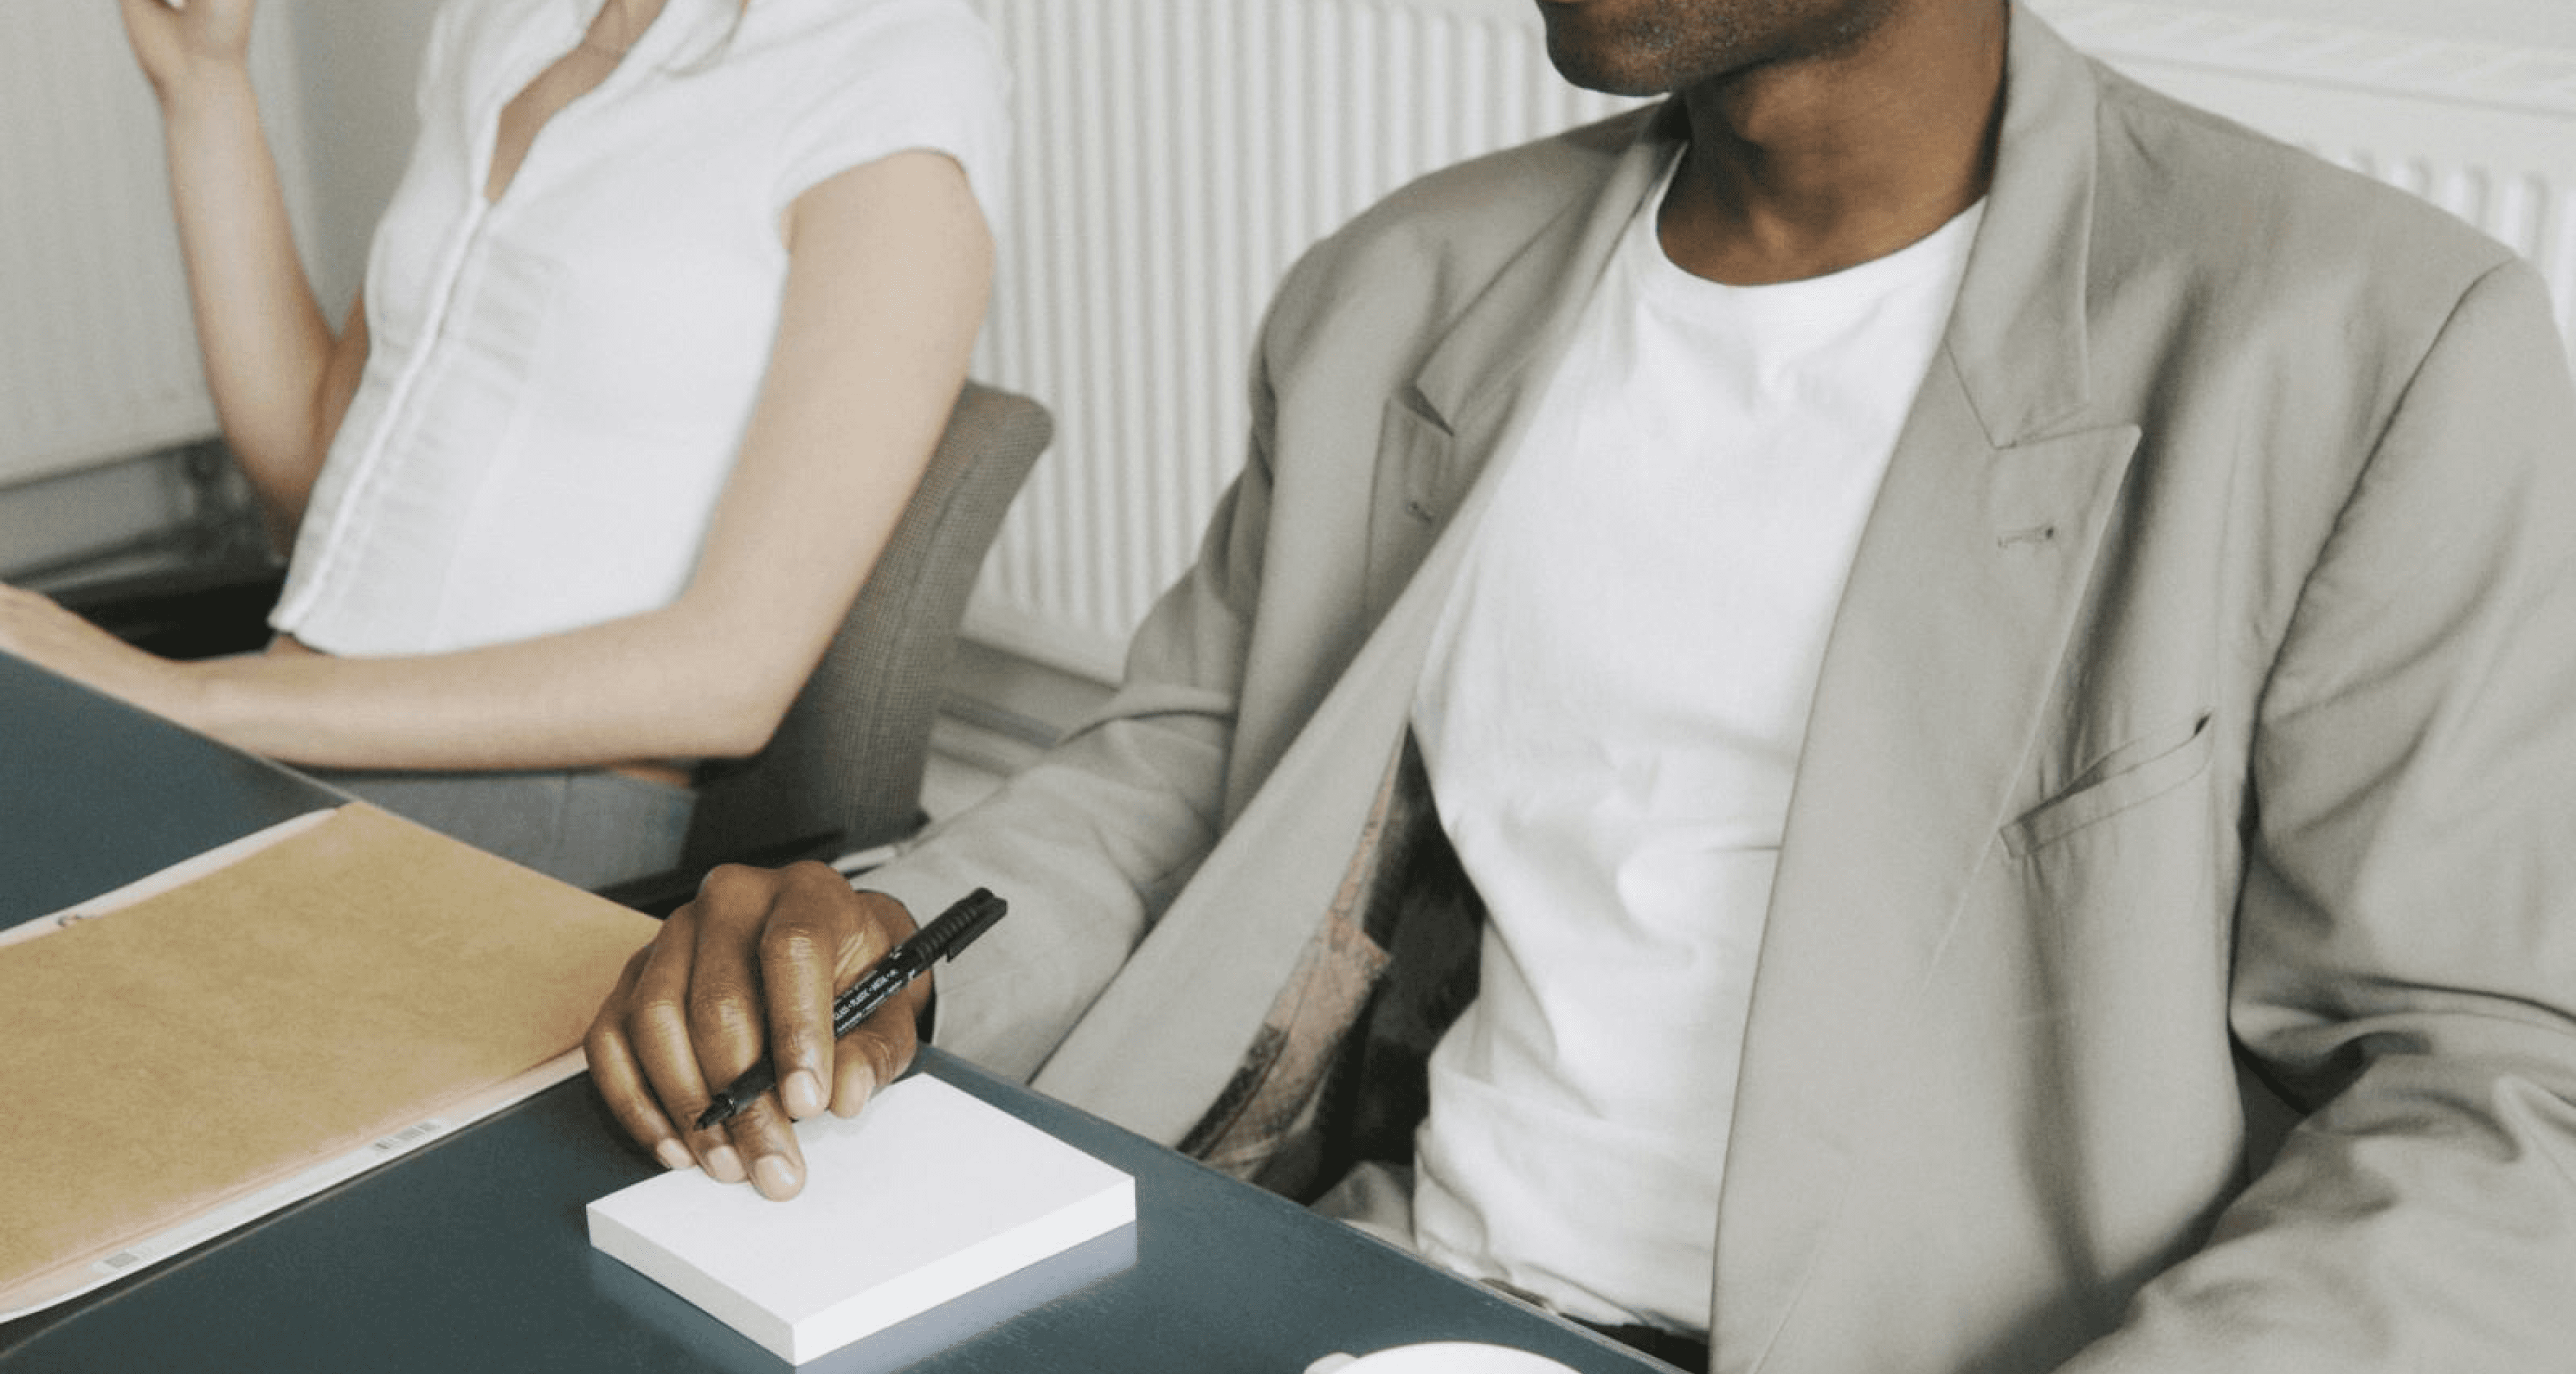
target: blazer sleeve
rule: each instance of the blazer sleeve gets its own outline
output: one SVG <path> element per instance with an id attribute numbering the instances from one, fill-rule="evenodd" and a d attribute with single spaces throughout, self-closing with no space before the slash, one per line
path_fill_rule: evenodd
<path id="1" fill-rule="evenodd" d="M 979 804 L 927 832 L 887 866 L 862 876 L 857 885 L 893 895 L 919 916 L 981 884 L 1010 902 L 1010 919 L 938 972 L 935 1041 L 994 1070 L 1023 1078 L 1033 1075 L 1122 965 L 1219 839 L 1244 666 L 1251 638 L 1271 503 L 1272 394 L 1267 365 L 1255 363 L 1249 459 L 1212 514 L 1193 567 L 1161 597 L 1130 642 L 1120 689 L 1098 714 Z"/>
<path id="2" fill-rule="evenodd" d="M 2237 927 L 2230 1014 L 2238 1040 L 2309 1114 L 2193 1256 L 2146 1287 L 2122 1328 L 2074 1361 L 2080 1371 L 2522 1371 L 2566 1367 L 2576 1356 L 2576 393 L 2538 275 L 2516 260 L 2469 288 L 2407 387 L 2302 590 L 2258 713 L 2251 769 L 2255 821 Z"/>

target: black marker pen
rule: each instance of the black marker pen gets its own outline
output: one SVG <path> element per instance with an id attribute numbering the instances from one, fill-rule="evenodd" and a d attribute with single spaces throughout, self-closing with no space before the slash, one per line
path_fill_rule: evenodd
<path id="1" fill-rule="evenodd" d="M 833 999 L 833 1038 L 846 1035 L 938 961 L 961 951 L 1006 913 L 1007 903 L 986 889 L 976 888 L 877 961 L 856 983 Z M 703 1131 L 726 1121 L 776 1085 L 776 1067 L 766 1055 L 715 1097 L 694 1124 Z"/>

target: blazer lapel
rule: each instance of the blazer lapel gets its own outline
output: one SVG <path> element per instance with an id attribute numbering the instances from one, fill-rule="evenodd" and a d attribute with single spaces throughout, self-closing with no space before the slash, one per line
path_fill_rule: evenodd
<path id="1" fill-rule="evenodd" d="M 1761 950 L 1725 1172 L 1712 1309 L 1715 1369 L 1756 1370 L 1783 1325 L 1836 1210 L 1863 1133 L 1887 1127 L 1872 1105 L 1977 867 L 1993 844 L 2058 669 L 2082 592 L 2139 432 L 2086 413 L 2085 304 L 2092 205 L 2094 90 L 2084 62 L 2022 9 L 2013 11 L 2007 111 L 1996 177 L 1953 319 L 1904 429 L 1850 574 L 1818 683 Z"/>
<path id="2" fill-rule="evenodd" d="M 1629 214 L 1659 166 L 1652 132 L 1625 150 L 1596 196 L 1568 206 L 1517 252 L 1435 346 L 1412 388 L 1389 403 L 1377 458 L 1370 579 L 1386 578 L 1393 604 L 1273 767 L 1249 769 L 1262 779 L 1233 812 L 1224 836 L 1139 949 L 1045 1065 L 1033 1084 L 1167 1144 L 1183 1140 L 1257 1044 L 1277 992 L 1290 982 L 1354 866 L 1383 779 L 1399 745 L 1429 637 L 1500 465 L 1487 460 L 1511 449 Z M 1418 527 L 1393 537 L 1380 530 L 1393 513 Z"/>
<path id="3" fill-rule="evenodd" d="M 1374 615 L 1411 585 L 1430 545 L 1449 527 L 1470 493 L 1491 490 L 1484 476 L 1513 451 L 1632 214 L 1681 136 L 1680 108 L 1669 104 L 1618 128 L 1635 133 L 1596 196 L 1573 204 L 1520 248 L 1431 350 L 1411 384 L 1386 402 L 1381 425 L 1372 518 L 1368 605 Z"/>

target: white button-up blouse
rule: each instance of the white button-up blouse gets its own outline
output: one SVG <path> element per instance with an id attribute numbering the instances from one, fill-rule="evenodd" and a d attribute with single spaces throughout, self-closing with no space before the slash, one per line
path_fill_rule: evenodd
<path id="1" fill-rule="evenodd" d="M 991 215 L 1008 142 L 1002 66 L 986 28 L 959 0 L 673 0 L 609 78 L 548 121 L 497 203 L 483 195 L 502 106 L 579 39 L 598 0 L 449 0 L 434 26 L 419 90 L 420 139 L 373 243 L 365 290 L 371 346 L 362 379 L 314 488 L 273 625 L 329 653 L 383 655 L 455 650 L 581 627 L 668 604 L 686 585 L 755 401 L 778 321 L 785 272 L 784 215 L 800 192 L 842 170 L 908 148 L 955 156 Z"/>

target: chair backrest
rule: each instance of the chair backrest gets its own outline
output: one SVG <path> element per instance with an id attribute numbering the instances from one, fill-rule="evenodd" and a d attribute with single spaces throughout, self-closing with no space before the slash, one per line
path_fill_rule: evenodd
<path id="1" fill-rule="evenodd" d="M 699 866 L 748 858 L 771 863 L 806 857 L 826 858 L 900 839 L 918 828 L 931 733 L 971 592 L 1009 506 L 1054 431 L 1050 412 L 1030 398 L 970 381 L 960 395 L 923 477 L 830 646 L 765 749 L 750 757 L 702 768 L 697 809 L 684 848 L 684 865 Z"/>

